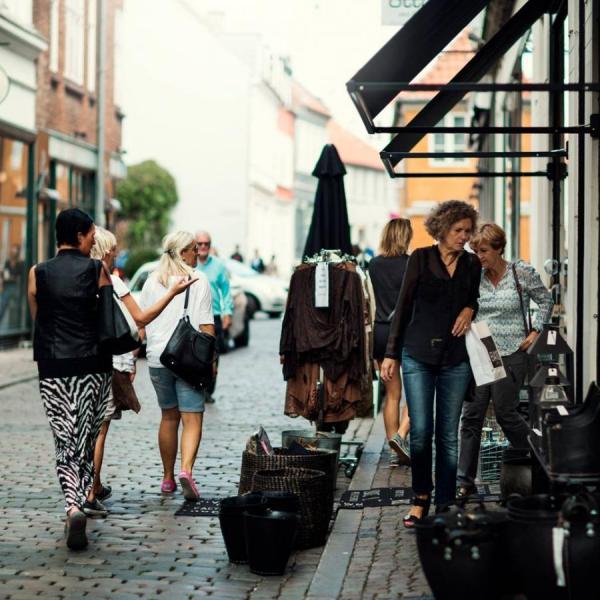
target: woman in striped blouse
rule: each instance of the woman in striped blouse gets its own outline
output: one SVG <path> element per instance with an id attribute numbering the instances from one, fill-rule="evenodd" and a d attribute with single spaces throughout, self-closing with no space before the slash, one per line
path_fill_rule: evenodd
<path id="1" fill-rule="evenodd" d="M 507 377 L 493 384 L 476 388 L 474 397 L 463 406 L 460 452 L 458 468 L 459 497 L 469 495 L 476 490 L 474 483 L 477 467 L 482 428 L 490 398 L 494 404 L 497 421 L 512 446 L 518 448 L 527 448 L 528 425 L 517 410 L 519 402 L 519 391 L 523 384 L 527 370 L 526 350 L 533 344 L 544 322 L 549 321 L 553 306 L 552 296 L 534 268 L 524 261 L 511 262 L 503 258 L 506 241 L 505 231 L 497 225 L 488 223 L 481 226 L 470 243 L 480 259 L 483 268 L 479 293 L 479 310 L 475 321 L 486 321 L 503 360 Z M 539 307 L 536 318 L 531 327 L 526 315 L 531 299 Z"/>

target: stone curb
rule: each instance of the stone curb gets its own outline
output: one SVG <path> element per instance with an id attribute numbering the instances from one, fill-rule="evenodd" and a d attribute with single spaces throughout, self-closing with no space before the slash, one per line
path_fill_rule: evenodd
<path id="1" fill-rule="evenodd" d="M 339 509 L 307 594 L 306 599 L 311 600 L 335 599 L 340 596 L 362 519 L 362 511 L 357 510 Z M 382 451 L 385 434 L 382 411 L 376 418 L 366 443 L 356 471 L 348 490 L 359 490 L 370 489 L 374 480 Z"/>
<path id="2" fill-rule="evenodd" d="M 25 375 L 13 379 L 3 380 L 5 381 L 0 380 L 0 390 L 5 389 L 12 386 L 31 381 L 37 379 L 38 375 L 36 371 L 36 373 Z"/>

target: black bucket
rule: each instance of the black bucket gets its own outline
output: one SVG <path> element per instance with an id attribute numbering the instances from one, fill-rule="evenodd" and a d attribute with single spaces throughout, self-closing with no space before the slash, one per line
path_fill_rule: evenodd
<path id="1" fill-rule="evenodd" d="M 298 495 L 290 492 L 280 491 L 263 491 L 255 493 L 263 496 L 267 502 L 266 507 L 274 511 L 279 511 L 293 513 L 298 513 L 300 509 L 300 503 Z"/>
<path id="2" fill-rule="evenodd" d="M 504 542 L 510 571 L 506 577 L 514 586 L 511 592 L 525 594 L 529 600 L 567 600 L 569 596 L 566 588 L 558 587 L 553 557 L 553 529 L 557 523 L 564 497 L 542 494 L 521 498 L 514 498 L 508 501 L 508 525 Z"/>
<path id="3" fill-rule="evenodd" d="M 246 551 L 246 543 L 244 531 L 244 512 L 261 514 L 267 512 L 267 500 L 259 494 L 246 494 L 248 495 L 236 496 L 223 499 L 220 504 L 219 517 L 221 530 L 230 562 L 238 564 L 244 564 L 248 562 Z"/>
<path id="4" fill-rule="evenodd" d="M 508 448 L 504 452 L 500 476 L 500 482 L 501 496 L 505 500 L 514 495 L 523 496 L 530 496 L 532 493 L 532 459 L 528 449 L 522 449 Z"/>
<path id="5" fill-rule="evenodd" d="M 294 546 L 298 525 L 298 515 L 295 513 L 279 511 L 269 511 L 263 514 L 257 514 L 245 513 L 244 524 L 248 561 L 250 569 L 255 574 L 266 576 L 275 576 L 284 574 L 289 558 Z"/>

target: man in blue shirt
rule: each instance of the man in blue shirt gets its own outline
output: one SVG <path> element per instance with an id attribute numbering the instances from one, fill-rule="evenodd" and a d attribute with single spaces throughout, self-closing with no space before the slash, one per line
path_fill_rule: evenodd
<path id="1" fill-rule="evenodd" d="M 200 231 L 196 234 L 197 254 L 197 269 L 205 274 L 211 287 L 214 321 L 217 339 L 217 345 L 222 348 L 224 344 L 224 334 L 231 326 L 234 302 L 231 295 L 228 274 L 224 263 L 218 258 L 210 254 L 211 242 L 210 234 L 205 231 Z M 206 400 L 210 402 L 215 402 L 211 395 L 215 387 L 208 392 Z"/>

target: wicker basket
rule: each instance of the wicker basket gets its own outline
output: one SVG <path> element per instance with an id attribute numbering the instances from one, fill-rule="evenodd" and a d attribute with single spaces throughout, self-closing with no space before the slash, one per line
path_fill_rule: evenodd
<path id="1" fill-rule="evenodd" d="M 334 490 L 337 473 L 337 456 L 334 451 L 322 450 L 309 450 L 309 454 L 295 455 L 286 454 L 286 448 L 274 448 L 275 455 L 259 455 L 244 451 L 242 457 L 240 480 L 238 494 L 242 495 L 250 491 L 252 486 L 252 479 L 256 471 L 268 469 L 302 468 L 323 471 L 327 475 L 330 486 Z"/>
<path id="2" fill-rule="evenodd" d="M 298 495 L 300 506 L 300 521 L 296 544 L 297 549 L 304 549 L 323 545 L 326 539 L 333 507 L 333 491 L 330 486 L 328 477 L 324 472 L 310 469 L 294 468 L 272 470 L 260 470 L 255 473 L 252 485 L 252 491 L 282 491 L 291 492 Z"/>

